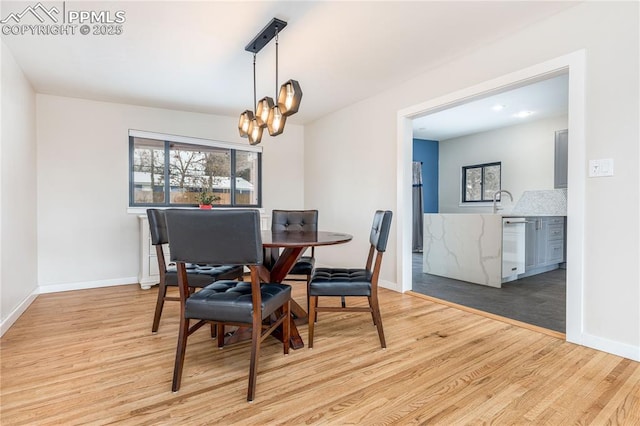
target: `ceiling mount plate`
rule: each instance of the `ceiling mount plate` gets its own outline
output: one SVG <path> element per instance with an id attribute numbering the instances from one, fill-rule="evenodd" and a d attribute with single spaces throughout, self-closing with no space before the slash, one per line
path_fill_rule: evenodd
<path id="1" fill-rule="evenodd" d="M 265 28 L 263 28 L 245 48 L 245 50 L 250 52 L 257 53 L 267 44 L 274 38 L 276 34 L 276 28 L 279 33 L 287 26 L 287 22 L 276 18 L 273 18 Z"/>

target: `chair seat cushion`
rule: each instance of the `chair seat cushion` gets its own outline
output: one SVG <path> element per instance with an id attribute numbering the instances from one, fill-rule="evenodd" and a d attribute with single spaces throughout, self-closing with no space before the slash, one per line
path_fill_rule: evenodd
<path id="1" fill-rule="evenodd" d="M 218 280 L 231 280 L 236 279 L 242 276 L 244 272 L 244 267 L 235 265 L 217 265 L 195 264 L 186 264 L 186 269 L 188 276 L 189 287 L 204 287 Z M 170 266 L 167 270 L 165 280 L 167 286 L 177 286 L 177 271 L 175 266 Z"/>
<path id="2" fill-rule="evenodd" d="M 315 264 L 315 258 L 308 256 L 302 256 L 297 262 L 288 274 L 303 275 L 311 275 L 313 271 Z"/>
<path id="3" fill-rule="evenodd" d="M 323 268 L 319 268 L 315 270 L 309 286 L 309 295 L 314 296 L 371 296 L 371 280 L 372 276 L 371 272 L 365 269 Z"/>
<path id="4" fill-rule="evenodd" d="M 224 322 L 252 323 L 253 318 L 251 283 L 225 280 L 221 280 L 207 286 L 191 295 L 185 302 L 185 317 Z M 291 298 L 291 287 L 285 284 L 271 283 L 261 283 L 262 321 Z"/>

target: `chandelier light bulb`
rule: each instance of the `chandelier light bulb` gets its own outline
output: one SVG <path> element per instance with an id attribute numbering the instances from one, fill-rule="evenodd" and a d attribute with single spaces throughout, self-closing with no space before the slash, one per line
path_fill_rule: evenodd
<path id="1" fill-rule="evenodd" d="M 291 84 L 287 84 L 286 87 L 286 96 L 285 105 L 287 109 L 291 109 L 294 99 L 294 92 L 293 88 Z"/>
<path id="2" fill-rule="evenodd" d="M 252 111 L 246 109 L 240 116 L 238 127 L 240 136 L 243 137 L 247 137 L 249 133 L 250 121 L 254 119 L 254 115 Z"/>
<path id="3" fill-rule="evenodd" d="M 289 80 L 281 86 L 278 98 L 278 105 L 283 115 L 288 116 L 295 114 L 299 108 L 302 96 L 302 91 L 299 83 L 295 80 Z"/>
<path id="4" fill-rule="evenodd" d="M 262 128 L 266 127 L 271 108 L 274 106 L 274 102 L 272 98 L 267 96 L 262 99 L 258 102 L 256 113 L 256 119 L 258 123 Z"/>
<path id="5" fill-rule="evenodd" d="M 282 133 L 284 129 L 286 121 L 286 117 L 282 113 L 277 105 L 270 110 L 269 117 L 267 123 L 268 131 L 271 136 L 276 136 Z"/>
<path id="6" fill-rule="evenodd" d="M 263 128 L 258 124 L 257 119 L 254 118 L 249 125 L 249 129 L 248 133 L 249 141 L 251 145 L 256 145 L 260 143 L 262 138 Z"/>

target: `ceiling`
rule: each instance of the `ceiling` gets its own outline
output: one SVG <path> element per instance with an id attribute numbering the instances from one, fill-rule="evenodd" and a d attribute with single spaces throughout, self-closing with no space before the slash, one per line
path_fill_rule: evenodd
<path id="1" fill-rule="evenodd" d="M 43 2 L 46 7 L 69 11 L 124 11 L 125 21 L 120 35 L 3 35 L 2 39 L 37 92 L 48 94 L 232 116 L 252 107 L 252 54 L 244 50 L 244 46 L 274 17 L 288 21 L 280 36 L 279 53 L 279 84 L 291 78 L 300 81 L 304 95 L 299 113 L 290 118 L 291 123 L 304 124 L 390 88 L 455 58 L 577 4 L 573 2 L 508 1 L 496 2 L 437 2 L 423 1 L 401 2 L 282 1 L 184 2 L 152 1 L 120 2 Z M 272 41 L 257 56 L 257 98 L 275 94 L 275 49 Z M 37 3 L 1 1 L 0 18 L 5 19 L 12 13 L 18 13 Z M 20 24 L 38 24 L 34 17 L 26 14 Z"/>
<path id="2" fill-rule="evenodd" d="M 564 74 L 555 77 L 478 99 L 447 109 L 430 114 L 413 120 L 413 138 L 441 141 L 476 133 L 562 115 L 568 114 L 568 74 Z M 522 113 L 531 113 L 528 115 Z"/>

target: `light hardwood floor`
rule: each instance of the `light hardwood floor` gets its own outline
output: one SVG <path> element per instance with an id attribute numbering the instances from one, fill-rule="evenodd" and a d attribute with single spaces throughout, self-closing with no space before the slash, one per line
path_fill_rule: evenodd
<path id="1" fill-rule="evenodd" d="M 440 425 L 477 424 L 609 424 L 640 425 L 640 363 L 565 342 L 557 338 L 405 294 L 381 290 L 380 300 L 388 348 L 382 351 L 369 314 L 322 313 L 318 321 L 314 349 L 293 350 L 284 357 L 281 344 L 270 337 L 264 343 L 259 363 L 256 401 L 246 403 L 249 351 L 248 341 L 218 350 L 205 327 L 189 339 L 181 390 L 175 394 L 170 391 L 178 321 L 177 303 L 167 303 L 158 335 L 150 333 L 156 289 L 145 291 L 133 285 L 41 295 L 1 339 L 1 406 L 0 421 L 1 425 L 152 424 L 429 424 Z M 294 284 L 294 297 L 304 306 L 304 285 Z M 301 326 L 302 338 L 306 338 L 307 326 Z"/>

